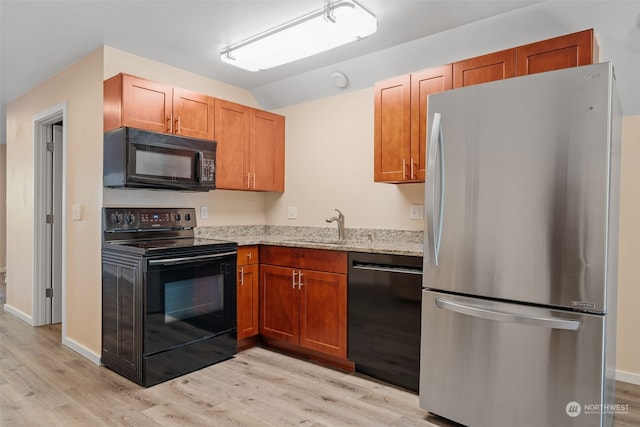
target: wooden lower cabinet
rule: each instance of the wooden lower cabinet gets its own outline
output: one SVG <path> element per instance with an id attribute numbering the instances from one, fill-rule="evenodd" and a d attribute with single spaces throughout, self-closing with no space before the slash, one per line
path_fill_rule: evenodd
<path id="1" fill-rule="evenodd" d="M 294 248 L 272 247 L 261 247 L 260 284 L 260 335 L 270 343 L 281 345 L 298 353 L 310 355 L 317 359 L 322 359 L 322 355 L 327 356 L 331 363 L 339 365 L 338 359 L 344 361 L 342 368 L 347 366 L 347 252 Z M 287 265 L 264 264 L 266 262 L 273 262 Z"/>
<path id="2" fill-rule="evenodd" d="M 259 331 L 259 269 L 258 246 L 238 247 L 237 266 L 237 337 L 239 344 L 239 348 L 247 347 L 256 342 Z M 255 337 L 254 342 L 243 342 L 243 341 Z"/>

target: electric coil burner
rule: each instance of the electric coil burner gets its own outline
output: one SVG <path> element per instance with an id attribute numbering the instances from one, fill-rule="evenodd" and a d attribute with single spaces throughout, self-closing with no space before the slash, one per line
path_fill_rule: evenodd
<path id="1" fill-rule="evenodd" d="M 105 366 L 139 384 L 148 387 L 232 357 L 236 352 L 236 266 L 237 244 L 233 242 L 195 238 L 196 217 L 194 208 L 104 208 L 103 213 L 102 277 L 102 362 Z"/>

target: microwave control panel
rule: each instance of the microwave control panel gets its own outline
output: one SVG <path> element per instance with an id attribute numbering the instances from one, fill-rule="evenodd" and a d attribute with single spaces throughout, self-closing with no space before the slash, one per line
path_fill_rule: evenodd
<path id="1" fill-rule="evenodd" d="M 202 161 L 202 171 L 201 178 L 202 182 L 215 182 L 215 158 L 210 158 L 204 157 Z"/>

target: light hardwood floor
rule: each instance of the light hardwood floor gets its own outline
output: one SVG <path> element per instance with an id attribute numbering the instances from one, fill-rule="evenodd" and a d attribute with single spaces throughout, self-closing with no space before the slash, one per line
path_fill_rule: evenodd
<path id="1" fill-rule="evenodd" d="M 450 426 L 454 424 L 432 416 L 418 407 L 418 398 L 415 394 L 377 382 L 356 374 L 349 374 L 260 348 L 253 348 L 238 354 L 235 358 L 147 389 L 138 386 L 105 368 L 97 366 L 60 344 L 60 326 L 32 327 L 0 309 L 0 426 L 9 426 L 302 426 Z M 616 416 L 616 427 L 640 426 L 640 387 L 619 383 L 617 403 L 630 405 L 628 413 Z"/>

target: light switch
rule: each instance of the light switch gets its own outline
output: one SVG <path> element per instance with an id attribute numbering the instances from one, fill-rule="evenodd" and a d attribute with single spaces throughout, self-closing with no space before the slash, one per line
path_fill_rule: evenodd
<path id="1" fill-rule="evenodd" d="M 204 219 L 208 217 L 208 208 L 205 206 L 201 206 L 200 209 L 200 216 L 203 220 Z"/>
<path id="2" fill-rule="evenodd" d="M 71 220 L 78 221 L 82 220 L 82 205 L 80 204 L 72 204 L 72 216 Z"/>

